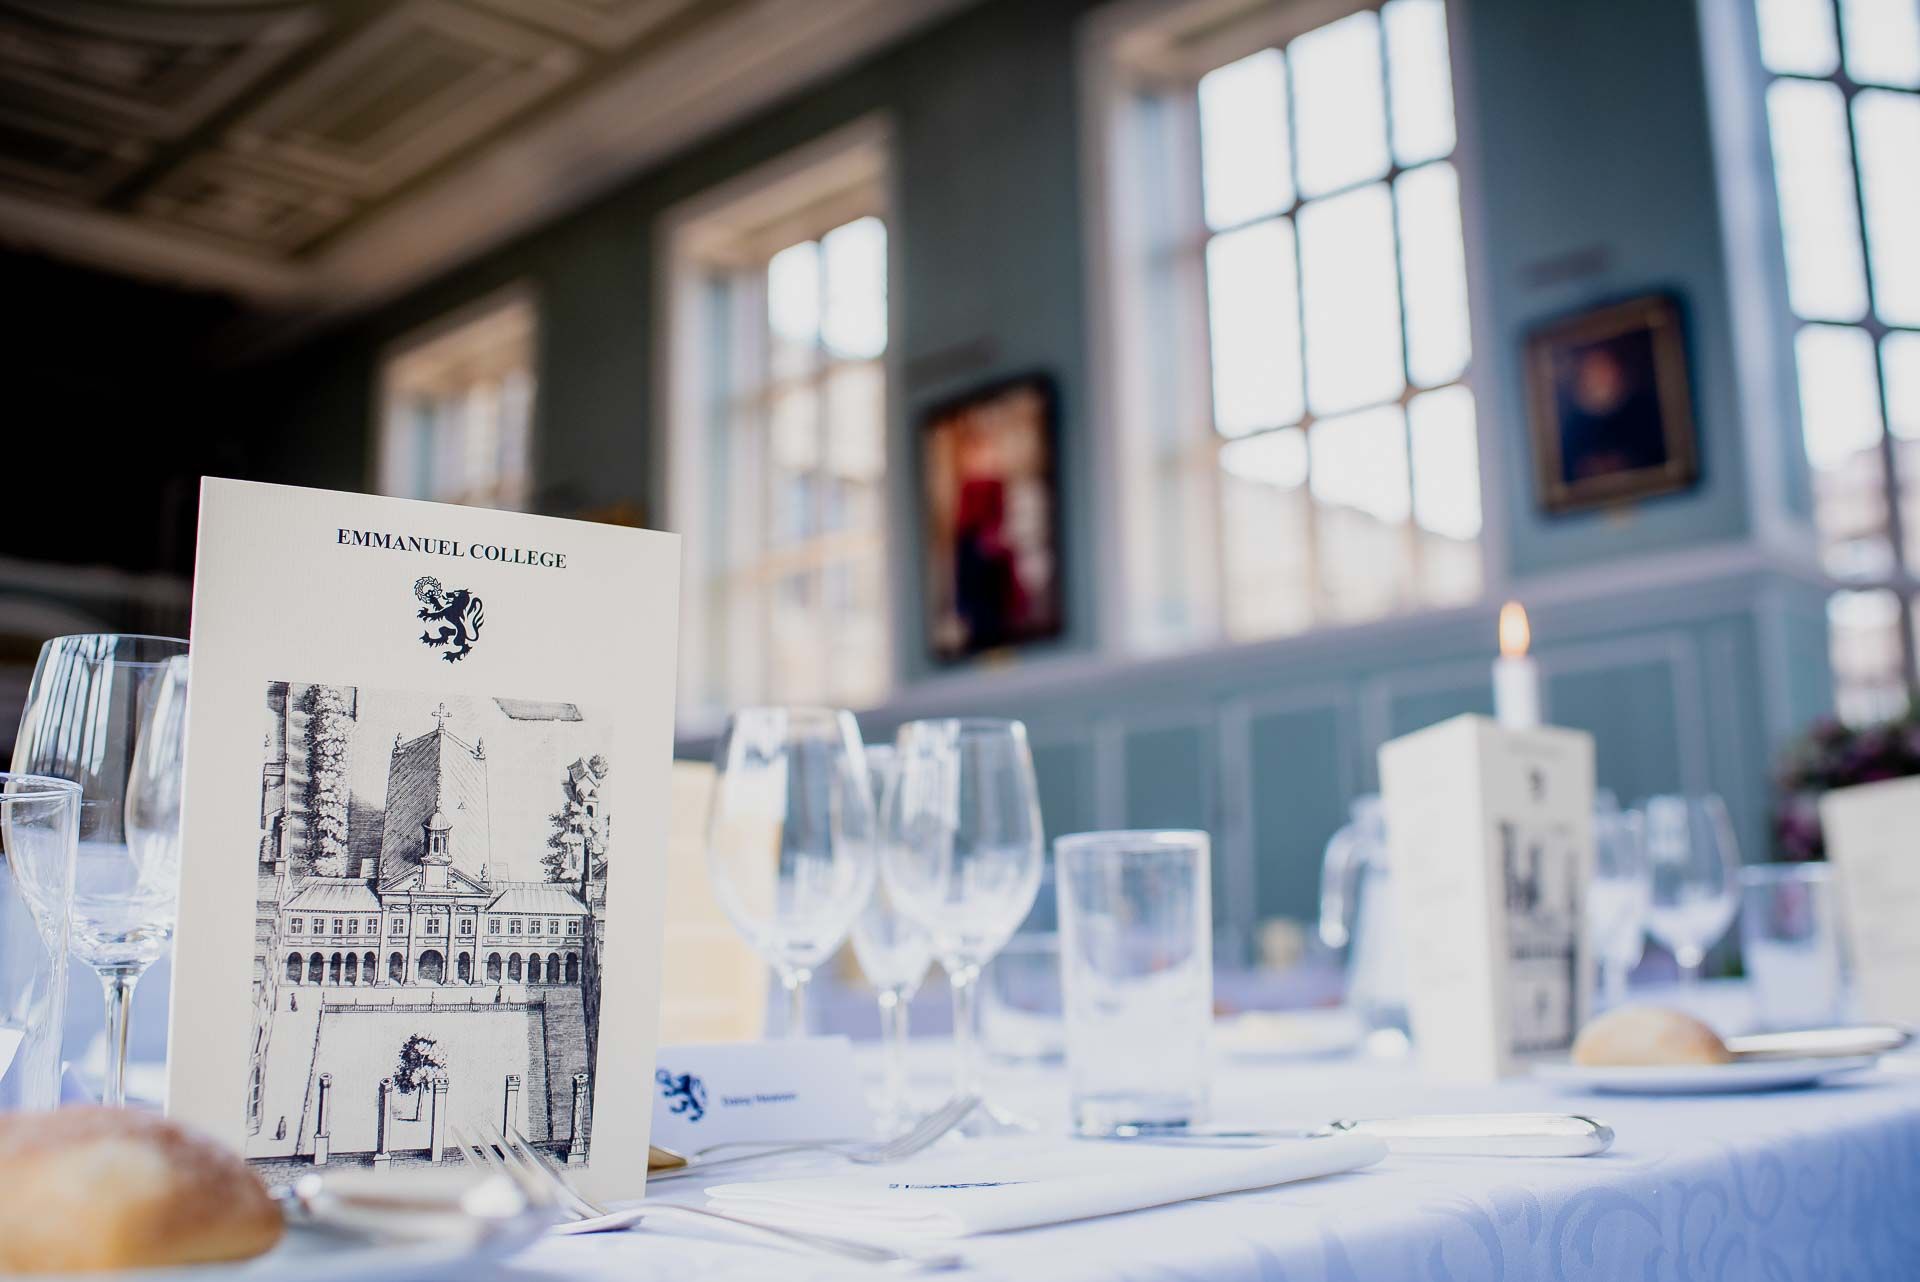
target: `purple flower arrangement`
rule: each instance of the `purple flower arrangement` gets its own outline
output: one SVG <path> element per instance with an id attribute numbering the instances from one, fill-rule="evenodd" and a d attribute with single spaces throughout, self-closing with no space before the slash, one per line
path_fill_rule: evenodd
<path id="1" fill-rule="evenodd" d="M 1774 818 L 1775 842 L 1782 858 L 1791 861 L 1824 859 L 1825 849 L 1818 813 L 1818 798 L 1829 790 L 1920 774 L 1920 708 L 1913 708 L 1896 720 L 1859 727 L 1847 726 L 1832 718 L 1821 718 L 1784 752 L 1776 783 L 1778 797 Z"/>

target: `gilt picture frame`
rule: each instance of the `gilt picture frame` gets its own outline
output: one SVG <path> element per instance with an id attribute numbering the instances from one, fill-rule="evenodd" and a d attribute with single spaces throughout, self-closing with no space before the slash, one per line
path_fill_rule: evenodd
<path id="1" fill-rule="evenodd" d="M 1676 295 L 1653 293 L 1595 307 L 1541 326 L 1526 336 L 1524 360 L 1537 501 L 1542 511 L 1557 515 L 1619 506 L 1686 490 L 1698 482 L 1700 453 L 1693 410 L 1683 312 Z"/>

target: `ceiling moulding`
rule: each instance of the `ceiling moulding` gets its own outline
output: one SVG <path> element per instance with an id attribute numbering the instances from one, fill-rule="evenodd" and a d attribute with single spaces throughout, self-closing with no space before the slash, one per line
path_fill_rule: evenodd
<path id="1" fill-rule="evenodd" d="M 241 149 L 150 189 L 133 214 L 86 209 L 76 203 L 0 193 L 0 241 L 62 254 L 117 271 L 190 287 L 228 290 L 263 306 L 270 314 L 233 336 L 242 355 L 290 342 L 323 323 L 405 291 L 569 211 L 646 168 L 972 2 L 954 0 L 745 0 L 623 65 L 601 80 L 422 178 L 383 204 L 377 194 L 411 158 L 329 149 L 285 103 L 303 95 L 325 104 L 327 87 L 297 76 L 240 117 L 228 141 Z M 680 0 L 556 0 L 544 25 L 596 43 L 667 19 Z M 558 65 L 543 56 L 541 26 L 517 28 L 501 55 L 527 69 L 505 93 L 531 92 Z M 332 206 L 300 213 L 288 205 L 302 185 L 328 190 L 355 206 L 350 217 Z M 306 253 L 289 252 L 311 228 L 300 219 L 348 216 L 343 228 Z M 394 12 L 444 14 L 447 0 L 412 0 Z M 519 12 L 520 6 L 474 1 L 491 13 Z M 567 28 L 590 19 L 604 23 L 597 32 Z"/>

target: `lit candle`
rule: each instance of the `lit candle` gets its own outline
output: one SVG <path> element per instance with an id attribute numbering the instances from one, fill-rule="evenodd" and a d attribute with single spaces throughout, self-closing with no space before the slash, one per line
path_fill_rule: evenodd
<path id="1" fill-rule="evenodd" d="M 1495 660 L 1492 670 L 1496 721 L 1510 730 L 1539 728 L 1541 721 L 1540 677 L 1537 662 L 1529 655 L 1530 630 L 1525 610 L 1518 602 L 1508 602 L 1502 609 L 1499 619 L 1499 637 L 1500 657 Z"/>

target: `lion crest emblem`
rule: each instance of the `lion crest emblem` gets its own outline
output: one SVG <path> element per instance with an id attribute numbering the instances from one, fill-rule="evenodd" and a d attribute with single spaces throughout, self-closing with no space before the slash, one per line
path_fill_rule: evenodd
<path id="1" fill-rule="evenodd" d="M 423 575 L 414 585 L 414 594 L 423 604 L 416 616 L 430 625 L 420 636 L 421 643 L 431 648 L 447 648 L 441 658 L 450 663 L 464 658 L 476 644 L 484 619 L 482 601 L 465 589 L 446 590 L 437 578 Z"/>
<path id="2" fill-rule="evenodd" d="M 669 1112 L 686 1116 L 687 1122 L 698 1123 L 706 1112 L 707 1094 L 702 1080 L 695 1075 L 684 1073 L 676 1074 L 665 1068 L 658 1068 L 656 1072 L 656 1083 L 662 1088 L 661 1095 L 668 1103 Z"/>

